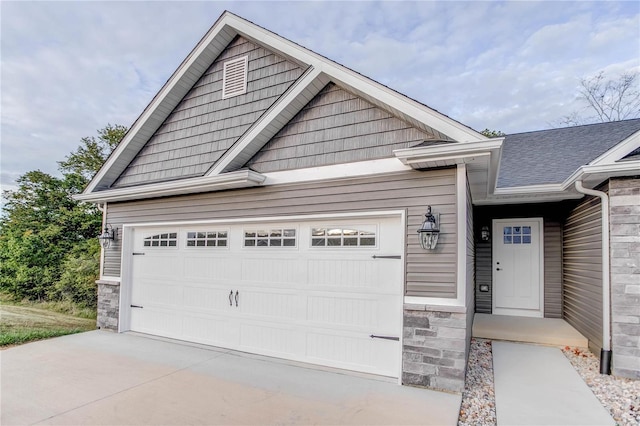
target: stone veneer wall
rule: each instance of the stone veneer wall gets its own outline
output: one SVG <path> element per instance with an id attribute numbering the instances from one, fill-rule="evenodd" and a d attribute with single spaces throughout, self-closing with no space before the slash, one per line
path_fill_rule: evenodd
<path id="1" fill-rule="evenodd" d="M 404 326 L 402 378 L 402 383 L 408 385 L 421 386 L 439 390 L 462 392 L 464 388 L 465 373 L 470 335 L 467 329 L 468 325 L 469 315 L 464 308 L 448 307 L 440 307 L 404 304 Z"/>
<path id="2" fill-rule="evenodd" d="M 119 306 L 120 284 L 119 282 L 103 280 L 98 280 L 96 283 L 98 287 L 97 320 L 97 328 L 118 331 Z"/>
<path id="3" fill-rule="evenodd" d="M 614 375 L 637 379 L 640 379 L 640 178 L 621 179 L 611 179 L 609 185 L 610 209 L 611 294 L 612 346 L 613 359 L 612 366 Z"/>

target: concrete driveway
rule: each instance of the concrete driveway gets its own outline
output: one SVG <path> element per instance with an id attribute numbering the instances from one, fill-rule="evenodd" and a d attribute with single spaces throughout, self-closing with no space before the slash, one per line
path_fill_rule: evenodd
<path id="1" fill-rule="evenodd" d="M 104 331 L 93 331 L 9 348 L 0 352 L 1 371 L 1 425 L 34 424 L 77 425 L 188 424 L 419 424 L 456 425 L 461 396 L 402 386 L 384 379 L 324 370 L 231 351 L 155 339 L 133 334 L 117 334 Z"/>

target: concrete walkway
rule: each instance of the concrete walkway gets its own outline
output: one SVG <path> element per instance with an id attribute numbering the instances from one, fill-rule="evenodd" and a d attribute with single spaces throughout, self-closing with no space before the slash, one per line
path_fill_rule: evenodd
<path id="1" fill-rule="evenodd" d="M 397 385 L 397 381 L 318 369 L 236 352 L 154 339 L 132 334 L 118 334 L 102 331 L 95 331 L 36 342 L 0 351 L 1 425 L 45 424 L 66 425 L 127 425 L 150 424 L 176 425 L 197 424 L 284 424 L 385 424 L 456 425 L 459 412 L 461 396 Z"/>
<path id="2" fill-rule="evenodd" d="M 496 341 L 492 342 L 497 423 L 502 425 L 616 425 L 612 418 L 558 348 Z"/>

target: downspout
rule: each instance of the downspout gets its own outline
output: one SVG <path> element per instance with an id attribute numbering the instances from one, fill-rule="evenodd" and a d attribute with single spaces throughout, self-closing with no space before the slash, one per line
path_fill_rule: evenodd
<path id="1" fill-rule="evenodd" d="M 611 344 L 610 304 L 610 270 L 609 237 L 609 199 L 607 193 L 587 188 L 582 185 L 582 181 L 579 180 L 575 182 L 575 187 L 578 192 L 583 194 L 600 197 L 601 201 L 602 233 L 602 282 L 603 340 L 603 344 L 600 355 L 600 374 L 611 374 L 611 361 L 612 357 Z"/>

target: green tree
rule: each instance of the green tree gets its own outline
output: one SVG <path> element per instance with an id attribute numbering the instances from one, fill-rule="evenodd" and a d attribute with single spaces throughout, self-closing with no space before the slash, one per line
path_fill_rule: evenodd
<path id="1" fill-rule="evenodd" d="M 480 132 L 480 133 L 489 138 L 493 138 L 506 136 L 506 134 L 501 131 L 493 130 L 491 130 L 487 128 L 486 128 Z"/>
<path id="2" fill-rule="evenodd" d="M 64 299 L 87 306 L 95 306 L 95 280 L 98 274 L 99 262 L 99 247 L 95 239 L 101 228 L 101 215 L 95 206 L 73 200 L 72 196 L 82 191 L 126 132 L 126 127 L 109 125 L 98 131 L 98 137 L 82 137 L 80 147 L 58 164 L 62 177 L 58 178 L 38 170 L 25 173 L 17 181 L 17 190 L 3 192 L 5 201 L 0 222 L 0 290 L 10 293 L 16 299 L 27 298 L 31 300 Z"/>

